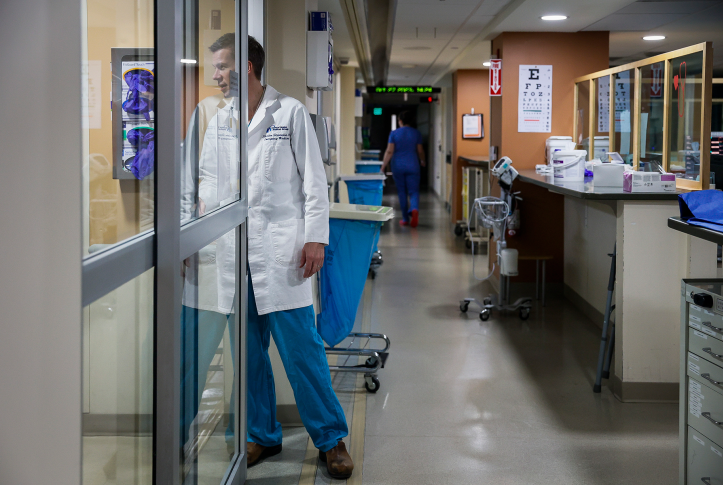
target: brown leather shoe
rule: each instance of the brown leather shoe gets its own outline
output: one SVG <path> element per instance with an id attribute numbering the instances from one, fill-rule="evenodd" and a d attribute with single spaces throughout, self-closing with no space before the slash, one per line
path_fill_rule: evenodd
<path id="1" fill-rule="evenodd" d="M 264 459 L 279 454 L 282 450 L 282 444 L 270 447 L 266 447 L 253 442 L 247 442 L 247 467 L 250 467 L 260 462 Z"/>
<path id="2" fill-rule="evenodd" d="M 319 459 L 327 465 L 327 469 L 331 477 L 337 479 L 348 479 L 352 474 L 354 467 L 352 460 L 346 449 L 344 442 L 340 441 L 335 447 L 325 453 L 320 451 L 319 454 Z"/>

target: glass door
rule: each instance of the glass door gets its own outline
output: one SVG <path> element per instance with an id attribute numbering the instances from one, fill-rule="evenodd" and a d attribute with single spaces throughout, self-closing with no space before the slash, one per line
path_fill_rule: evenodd
<path id="1" fill-rule="evenodd" d="M 246 243 L 246 71 L 247 47 L 247 0 L 140 0 L 133 3 L 81 0 L 83 27 L 83 230 L 83 484 L 243 483 L 245 476 L 245 385 Z"/>

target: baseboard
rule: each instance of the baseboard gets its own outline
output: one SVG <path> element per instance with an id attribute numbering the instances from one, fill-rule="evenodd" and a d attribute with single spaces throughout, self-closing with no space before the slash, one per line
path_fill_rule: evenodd
<path id="1" fill-rule="evenodd" d="M 618 376 L 613 375 L 611 379 L 611 384 L 612 390 L 616 398 L 623 402 L 646 402 L 669 403 L 677 403 L 679 400 L 679 383 L 643 382 L 623 382 Z"/>
<path id="2" fill-rule="evenodd" d="M 136 436 L 144 434 L 151 434 L 153 426 L 153 414 L 107 414 L 85 413 L 82 417 L 82 432 L 83 436 Z"/>
<path id="3" fill-rule="evenodd" d="M 594 307 L 570 287 L 564 283 L 563 292 L 564 297 L 575 307 L 600 328 L 603 326 L 604 315 Z"/>
<path id="4" fill-rule="evenodd" d="M 276 420 L 284 426 L 304 426 L 302 421 L 296 404 L 286 404 L 284 405 L 277 405 L 276 416 Z"/>

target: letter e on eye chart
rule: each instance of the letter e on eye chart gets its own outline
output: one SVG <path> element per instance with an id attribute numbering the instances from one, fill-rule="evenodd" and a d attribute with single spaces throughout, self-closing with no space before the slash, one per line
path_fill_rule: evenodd
<path id="1" fill-rule="evenodd" d="M 552 86 L 552 65 L 519 65 L 518 117 L 518 132 L 528 132 L 551 133 L 551 108 Z"/>

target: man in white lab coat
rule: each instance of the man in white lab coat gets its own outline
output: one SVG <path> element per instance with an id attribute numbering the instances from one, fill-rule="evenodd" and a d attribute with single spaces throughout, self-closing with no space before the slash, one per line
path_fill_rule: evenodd
<path id="1" fill-rule="evenodd" d="M 248 90 L 249 123 L 248 132 L 248 256 L 250 273 L 248 307 L 248 465 L 281 451 L 282 431 L 275 417 L 276 404 L 273 376 L 268 354 L 269 336 L 273 336 L 292 387 L 302 420 L 331 476 L 335 478 L 347 478 L 352 474 L 353 464 L 342 440 L 348 433 L 345 416 L 332 387 L 323 342 L 316 329 L 310 277 L 321 269 L 329 234 L 329 207 L 326 177 L 314 128 L 307 110 L 300 101 L 279 93 L 272 86 L 262 86 L 260 80 L 265 58 L 264 50 L 253 37 L 249 37 Z"/>

